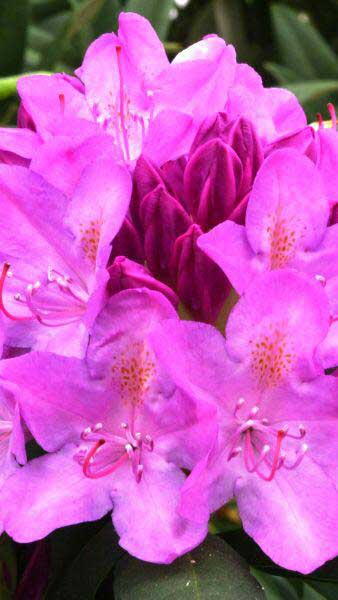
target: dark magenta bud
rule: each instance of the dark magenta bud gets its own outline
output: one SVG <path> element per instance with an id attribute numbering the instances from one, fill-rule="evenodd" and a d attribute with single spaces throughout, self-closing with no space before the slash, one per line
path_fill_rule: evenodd
<path id="1" fill-rule="evenodd" d="M 241 161 L 243 171 L 242 176 L 242 185 L 239 193 L 240 199 L 250 191 L 255 177 L 263 161 L 263 148 L 253 125 L 249 120 L 243 117 L 239 117 L 228 124 L 227 129 L 223 136 L 223 141 L 232 147 Z"/>
<path id="2" fill-rule="evenodd" d="M 242 186 L 242 165 L 240 159 L 231 147 L 218 139 L 210 141 L 199 147 L 189 160 L 185 172 L 185 199 L 195 222 L 199 224 L 203 231 L 207 231 L 221 222 L 229 218 L 241 198 L 239 194 Z"/>
<path id="3" fill-rule="evenodd" d="M 178 306 L 178 297 L 172 289 L 152 276 L 148 270 L 143 266 L 123 256 L 117 256 L 113 263 L 108 269 L 110 277 L 108 284 L 108 290 L 110 294 L 114 294 L 126 289 L 130 289 L 143 287 L 160 292 L 167 297 L 170 302 L 176 307 Z"/>
<path id="4" fill-rule="evenodd" d="M 228 295 L 231 288 L 227 278 L 218 266 L 198 248 L 197 243 L 199 236 L 203 233 L 199 225 L 193 224 L 186 232 L 177 239 L 174 246 L 171 264 L 172 277 L 175 282 L 175 288 L 181 301 L 193 315 L 197 319 L 203 320 L 211 323 L 215 322 L 220 311 Z"/>
<path id="5" fill-rule="evenodd" d="M 143 247 L 140 235 L 136 228 L 130 219 L 126 217 L 120 230 L 112 242 L 112 250 L 109 262 L 111 263 L 116 256 L 127 256 L 131 259 L 140 262 L 144 262 L 144 256 Z"/>
<path id="6" fill-rule="evenodd" d="M 140 205 L 139 213 L 143 232 L 145 257 L 147 265 L 152 273 L 156 276 L 166 280 L 169 276 L 169 267 L 173 246 L 176 238 L 186 231 L 191 223 L 191 219 L 178 201 L 166 191 L 163 185 L 159 185 L 156 189 L 149 193 L 143 200 Z"/>
<path id="7" fill-rule="evenodd" d="M 200 146 L 213 139 L 217 139 L 218 138 L 227 143 L 227 132 L 229 128 L 229 121 L 226 113 L 219 112 L 208 117 L 203 121 L 200 127 L 197 132 L 190 150 L 190 157 Z"/>

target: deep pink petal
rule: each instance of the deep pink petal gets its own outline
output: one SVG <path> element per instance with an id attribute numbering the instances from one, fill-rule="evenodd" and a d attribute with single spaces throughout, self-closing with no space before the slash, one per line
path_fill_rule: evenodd
<path id="1" fill-rule="evenodd" d="M 79 142 L 71 138 L 60 136 L 47 142 L 35 152 L 30 167 L 34 171 L 42 175 L 47 181 L 70 197 L 85 167 L 93 162 L 102 158 L 111 157 L 114 149 L 111 137 L 107 135 L 101 134 L 100 136 L 90 137 L 84 141 Z"/>
<path id="2" fill-rule="evenodd" d="M 196 131 L 197 125 L 189 114 L 175 110 L 167 109 L 161 111 L 150 123 L 148 131 L 144 142 L 143 151 L 144 155 L 153 161 L 157 166 L 161 166 L 167 161 L 176 159 L 184 154 L 188 153 Z"/>
<path id="3" fill-rule="evenodd" d="M 273 386 L 291 375 L 295 369 L 300 369 L 302 373 L 301 377 L 311 377 L 312 368 L 316 371 L 319 366 L 314 363 L 313 357 L 315 349 L 323 340 L 327 334 L 329 323 L 329 308 L 327 298 L 322 287 L 318 282 L 309 280 L 304 276 L 287 269 L 262 274 L 253 281 L 235 307 L 230 315 L 226 329 L 228 351 L 233 359 L 249 364 L 254 378 L 261 386 Z"/>
<path id="4" fill-rule="evenodd" d="M 51 76 L 43 75 L 36 75 L 26 76 L 19 79 L 17 87 L 24 106 L 34 123 L 37 131 L 43 139 L 49 139 L 55 129 L 65 117 L 77 117 L 92 120 L 92 116 L 86 103 L 84 95 L 61 76 L 56 74 Z"/>
<path id="5" fill-rule="evenodd" d="M 246 288 L 260 269 L 260 264 L 254 260 L 255 256 L 248 242 L 245 227 L 237 224 L 231 221 L 227 221 L 218 225 L 209 232 L 201 236 L 198 240 L 198 245 L 224 272 L 237 292 L 241 295 Z"/>
<path id="6" fill-rule="evenodd" d="M 148 455 L 141 481 L 138 484 L 126 469 L 123 474 L 121 469 L 112 486 L 112 496 L 114 507 L 112 516 L 114 525 L 120 537 L 120 545 L 133 555 L 142 560 L 159 563 L 171 563 L 174 559 L 197 546 L 203 539 L 208 531 L 206 523 L 197 525 L 179 516 L 177 510 L 179 499 L 180 489 L 184 481 L 184 475 L 178 468 L 164 461 L 158 455 Z"/>
<path id="7" fill-rule="evenodd" d="M 245 530 L 275 562 L 285 568 L 305 573 L 310 572 L 337 555 L 338 547 L 336 532 L 338 505 L 337 491 L 320 467 L 309 457 L 305 457 L 298 468 L 285 472 L 285 469 L 276 474 L 273 482 L 266 482 L 256 476 L 238 480 L 235 491 L 239 509 Z"/>
<path id="8" fill-rule="evenodd" d="M 85 427 L 93 425 L 101 419 L 107 409 L 107 395 L 98 382 L 92 381 L 83 362 L 79 360 L 41 352 L 32 352 L 16 358 L 0 361 L 1 384 L 12 393 L 20 408 L 20 412 L 31 432 L 40 445 L 48 451 L 53 451 L 69 441 L 78 440 L 81 433 Z"/>
<path id="9" fill-rule="evenodd" d="M 112 508 L 112 501 L 110 496 L 111 482 L 110 478 L 101 478 L 99 482 L 95 479 L 85 477 L 81 467 L 74 458 L 76 447 L 72 445 L 68 445 L 55 454 L 44 456 L 34 460 L 18 471 L 7 481 L 1 501 L 1 512 L 4 517 L 5 529 L 13 539 L 22 543 L 30 542 L 43 538 L 55 529 L 85 521 L 92 521 L 100 518 Z"/>
<path id="10" fill-rule="evenodd" d="M 0 128 L 0 148 L 5 151 L 13 153 L 25 158 L 31 159 L 38 150 L 41 145 L 41 139 L 39 135 L 29 129 L 21 128 L 11 128 Z"/>
<path id="11" fill-rule="evenodd" d="M 235 70 L 235 53 L 233 47 L 225 44 L 224 40 L 216 36 L 211 36 L 196 43 L 179 53 L 169 67 L 161 73 L 155 82 L 154 100 L 156 104 L 164 108 L 172 107 L 194 115 L 198 119 L 202 119 L 209 114 L 223 109 L 226 101 L 228 90 L 233 81 Z"/>
<path id="12" fill-rule="evenodd" d="M 299 154 L 295 151 L 289 149 L 274 152 L 265 160 L 257 175 L 248 204 L 246 216 L 246 226 L 248 239 L 254 251 L 270 258 L 270 268 L 286 267 L 292 260 L 298 249 L 310 250 L 315 248 L 322 240 L 329 217 L 329 209 L 318 171 L 310 159 Z"/>
<path id="13" fill-rule="evenodd" d="M 169 62 L 163 45 L 148 20 L 138 14 L 130 12 L 125 13 L 121 12 L 119 16 L 118 38 L 127 54 L 128 62 L 143 76 L 146 86 L 150 84 L 155 76 L 161 73 L 168 66 Z"/>

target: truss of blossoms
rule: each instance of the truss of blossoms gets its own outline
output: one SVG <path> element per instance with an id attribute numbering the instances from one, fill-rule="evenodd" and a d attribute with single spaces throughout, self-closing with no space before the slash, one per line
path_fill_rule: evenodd
<path id="1" fill-rule="evenodd" d="M 338 554 L 338 381 L 335 371 L 338 359 L 338 141 L 334 108 L 329 104 L 330 121 L 310 126 L 296 98 L 285 89 L 264 88 L 259 76 L 249 65 L 237 63 L 235 49 L 213 34 L 179 53 L 171 63 L 149 22 L 135 13 L 120 13 L 118 33 L 104 34 L 91 44 L 76 74 L 34 75 L 19 79 L 20 105 L 17 128 L 0 128 L 0 181 L 1 263 L 0 294 L 2 359 L 0 363 L 0 527 L 18 542 L 33 542 L 64 526 L 98 519 L 110 512 L 122 548 L 144 561 L 168 563 L 199 545 L 207 534 L 210 515 L 235 498 L 244 529 L 277 565 L 307 574 Z M 25 446 L 33 438 L 43 450 L 43 456 L 27 461 Z"/>

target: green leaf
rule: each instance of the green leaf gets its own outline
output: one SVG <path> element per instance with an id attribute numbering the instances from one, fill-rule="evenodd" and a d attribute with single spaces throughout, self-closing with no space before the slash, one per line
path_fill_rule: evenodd
<path id="1" fill-rule="evenodd" d="M 124 10 L 127 12 L 135 12 L 140 14 L 149 19 L 156 30 L 160 38 L 163 40 L 165 39 L 170 25 L 170 11 L 175 5 L 174 0 L 127 0 Z"/>
<path id="2" fill-rule="evenodd" d="M 246 24 L 244 8 L 244 4 L 242 0 L 214 0 L 212 2 L 215 21 L 217 28 L 217 33 L 227 41 L 235 46 L 237 55 L 240 62 L 245 59 L 250 57 L 250 50 L 246 33 Z"/>
<path id="3" fill-rule="evenodd" d="M 295 83 L 290 83 L 287 85 L 288 89 L 292 91 L 298 98 L 301 103 L 306 103 L 311 101 L 316 100 L 324 96 L 329 96 L 334 93 L 338 93 L 338 79 L 336 80 L 321 80 L 303 81 Z"/>
<path id="4" fill-rule="evenodd" d="M 272 19 L 276 37 L 279 52 L 282 63 L 297 73 L 300 79 L 330 78 L 334 78 L 338 76 L 338 62 L 335 54 L 315 28 L 313 27 L 304 13 L 299 13 L 289 7 L 282 4 L 277 4 L 272 6 Z"/>
<path id="5" fill-rule="evenodd" d="M 257 569 L 251 568 L 251 572 L 255 577 L 261 585 L 264 591 L 267 600 L 298 600 L 299 597 L 295 589 L 291 583 L 286 578 L 265 573 Z"/>
<path id="6" fill-rule="evenodd" d="M 0 101 L 16 94 L 16 90 L 18 79 L 25 76 L 32 74 L 51 74 L 46 72 L 39 72 L 35 73 L 26 73 L 18 75 L 7 77 L 0 78 Z"/>
<path id="7" fill-rule="evenodd" d="M 97 37 L 103 33 L 116 30 L 117 28 L 117 22 L 118 12 L 122 9 L 118 1 L 119 0 L 104 0 L 103 4 L 93 22 L 93 26 L 94 32 Z"/>
<path id="8" fill-rule="evenodd" d="M 8 75 L 22 71 L 24 50 L 26 39 L 26 33 L 28 18 L 28 0 L 0 0 L 0 75 Z"/>
<path id="9" fill-rule="evenodd" d="M 316 590 L 321 596 L 327 600 L 337 600 L 337 583 L 323 582 L 312 581 L 306 585 L 310 585 L 312 589 L 312 590 Z"/>
<path id="10" fill-rule="evenodd" d="M 158 565 L 142 562 L 127 555 L 119 561 L 115 570 L 114 589 L 114 600 L 245 600 L 264 600 L 264 595 L 261 587 L 250 574 L 246 562 L 223 541 L 215 536 L 208 536 L 205 542 L 193 551 L 181 557 L 170 565 Z"/>
<path id="11" fill-rule="evenodd" d="M 17 562 L 15 548 L 11 539 L 4 533 L 0 538 L 0 596 L 1 600 L 11 600 L 15 591 L 17 578 Z"/>
<path id="12" fill-rule="evenodd" d="M 297 74 L 291 69 L 283 65 L 280 65 L 276 63 L 269 62 L 264 63 L 264 67 L 276 80 L 280 85 L 286 85 L 291 82 L 296 82 L 299 78 Z"/>
<path id="13" fill-rule="evenodd" d="M 54 584 L 46 596 L 46 600 L 62 600 L 66 598 L 69 600 L 91 600 L 95 598 L 95 594 L 101 583 L 106 577 L 117 561 L 125 553 L 118 545 L 118 539 L 110 520 L 95 534 L 91 537 L 72 561 L 69 561 L 68 567 L 58 581 L 57 585 Z"/>
<path id="14" fill-rule="evenodd" d="M 324 596 L 320 593 L 317 591 L 311 586 L 306 583 L 304 583 L 303 591 L 302 600 L 325 600 L 325 596 Z"/>
<path id="15" fill-rule="evenodd" d="M 200 40 L 203 36 L 212 32 L 216 30 L 215 17 L 212 4 L 208 3 L 198 9 L 195 9 L 195 12 L 191 21 L 189 24 L 189 28 L 187 40 L 186 40 L 188 44 L 192 44 Z"/>

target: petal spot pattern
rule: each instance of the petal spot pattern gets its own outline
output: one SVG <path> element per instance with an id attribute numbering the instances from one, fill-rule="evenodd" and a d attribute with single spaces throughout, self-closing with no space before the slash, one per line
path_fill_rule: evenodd
<path id="1" fill-rule="evenodd" d="M 251 352 L 251 367 L 254 375 L 258 382 L 260 387 L 275 387 L 290 371 L 292 366 L 293 358 L 292 350 L 287 341 L 285 333 L 279 328 L 275 326 L 268 334 L 264 333 L 254 340 L 250 340 Z"/>
<path id="2" fill-rule="evenodd" d="M 95 264 L 96 260 L 99 242 L 100 241 L 101 221 L 97 220 L 91 220 L 88 226 L 80 225 L 80 233 L 82 234 L 81 241 L 81 245 L 86 256 L 91 263 Z"/>
<path id="3" fill-rule="evenodd" d="M 292 226 L 292 222 L 287 223 L 286 218 L 279 218 L 275 217 L 272 221 L 271 225 L 267 227 L 267 231 L 270 244 L 270 270 L 286 267 L 293 258 L 296 252 L 297 238 L 295 227 Z"/>
<path id="4" fill-rule="evenodd" d="M 145 346 L 144 342 L 135 342 L 118 356 L 116 355 L 113 357 L 114 363 L 111 369 L 113 377 L 113 382 L 119 386 L 122 400 L 129 404 L 130 403 L 134 406 L 138 405 L 143 402 L 144 395 L 149 389 L 152 381 L 156 373 L 156 367 L 150 350 Z"/>

